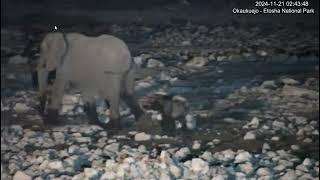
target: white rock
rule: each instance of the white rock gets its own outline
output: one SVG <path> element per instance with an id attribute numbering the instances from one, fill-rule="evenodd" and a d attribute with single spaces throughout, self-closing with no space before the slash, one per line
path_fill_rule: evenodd
<path id="1" fill-rule="evenodd" d="M 179 150 L 174 154 L 174 158 L 177 158 L 175 159 L 180 160 L 184 158 L 191 153 L 189 148 L 187 147 L 183 147 L 185 148 L 182 148 Z"/>
<path id="2" fill-rule="evenodd" d="M 189 114 L 188 113 L 185 117 L 186 123 L 186 127 L 191 130 L 195 129 L 196 127 L 196 119 L 193 115 Z"/>
<path id="3" fill-rule="evenodd" d="M 256 136 L 254 132 L 252 131 L 250 131 L 246 133 L 243 139 L 246 140 L 252 140 L 256 139 Z"/>
<path id="4" fill-rule="evenodd" d="M 299 97 L 303 96 L 307 96 L 313 99 L 315 99 L 319 98 L 319 92 L 312 90 L 311 90 L 304 88 L 297 87 L 293 86 L 285 85 L 282 90 L 282 95 L 287 96 L 299 96 Z"/>
<path id="5" fill-rule="evenodd" d="M 305 166 L 303 164 L 299 164 L 301 165 L 296 166 L 296 170 L 299 170 L 303 172 L 309 172 L 309 169 Z"/>
<path id="6" fill-rule="evenodd" d="M 204 174 L 208 172 L 209 170 L 209 164 L 205 161 L 201 160 L 203 159 L 197 158 L 193 158 L 191 164 L 192 169 L 191 167 L 191 169 L 195 172 L 200 172 Z"/>
<path id="7" fill-rule="evenodd" d="M 268 143 L 264 143 L 262 148 L 262 152 L 265 153 L 271 149 L 270 145 Z"/>
<path id="8" fill-rule="evenodd" d="M 257 175 L 262 176 L 269 176 L 271 173 L 269 169 L 267 168 L 259 168 L 257 171 Z"/>
<path id="9" fill-rule="evenodd" d="M 240 170 L 246 174 L 248 174 L 252 172 L 253 171 L 253 167 L 251 163 L 249 162 L 245 162 L 247 163 L 239 164 Z"/>
<path id="10" fill-rule="evenodd" d="M 142 89 L 148 88 L 152 86 L 152 84 L 148 82 L 140 82 L 135 86 L 135 90 L 138 91 Z"/>
<path id="11" fill-rule="evenodd" d="M 223 61 L 227 59 L 227 56 L 218 56 L 217 59 L 218 63 L 219 62 Z"/>
<path id="12" fill-rule="evenodd" d="M 210 61 L 212 61 L 216 60 L 215 54 L 210 54 L 208 57 L 209 62 Z"/>
<path id="13" fill-rule="evenodd" d="M 293 180 L 297 179 L 297 175 L 296 175 L 295 171 L 291 170 L 287 172 L 287 173 L 280 177 L 280 180 Z"/>
<path id="14" fill-rule="evenodd" d="M 141 67 L 142 63 L 143 65 L 143 61 L 142 57 L 138 56 L 139 57 L 134 57 L 133 59 L 136 65 L 137 63 L 138 67 Z"/>
<path id="15" fill-rule="evenodd" d="M 14 174 L 13 179 L 14 180 L 32 180 L 32 177 L 28 175 L 21 171 L 18 171 Z"/>
<path id="16" fill-rule="evenodd" d="M 240 123 L 240 121 L 233 118 L 231 118 L 227 117 L 223 119 L 224 122 L 232 124 L 236 123 Z"/>
<path id="17" fill-rule="evenodd" d="M 22 103 L 16 103 L 14 107 L 14 110 L 18 113 L 24 113 L 30 110 L 30 106 L 29 108 L 26 104 Z"/>
<path id="18" fill-rule="evenodd" d="M 312 159 L 306 158 L 305 158 L 302 164 L 307 167 L 311 167 L 313 164 L 311 160 Z"/>
<path id="19" fill-rule="evenodd" d="M 104 148 L 104 150 L 107 150 L 113 152 L 118 152 L 120 147 L 120 144 L 118 143 L 113 143 L 106 145 Z"/>
<path id="20" fill-rule="evenodd" d="M 280 137 L 276 136 L 274 136 L 270 139 L 273 141 L 279 141 L 280 139 Z"/>
<path id="21" fill-rule="evenodd" d="M 294 79 L 290 78 L 285 78 L 281 79 L 281 82 L 285 84 L 286 85 L 296 85 L 300 84 L 300 82 Z"/>
<path id="22" fill-rule="evenodd" d="M 153 68 L 160 67 L 164 67 L 164 65 L 161 61 L 154 59 L 149 59 L 147 64 L 147 68 Z"/>
<path id="23" fill-rule="evenodd" d="M 100 180 L 112 180 L 117 178 L 117 177 L 116 173 L 111 171 L 108 171 L 104 173 L 100 178 Z"/>
<path id="24" fill-rule="evenodd" d="M 206 151 L 199 157 L 210 163 L 211 162 L 214 160 L 211 152 L 207 151 Z"/>
<path id="25" fill-rule="evenodd" d="M 8 62 L 11 64 L 17 64 L 15 65 L 20 64 L 26 64 L 28 62 L 28 58 L 27 57 L 23 57 L 20 55 L 15 55 L 17 56 L 10 57 Z"/>
<path id="26" fill-rule="evenodd" d="M 236 153 L 230 149 L 226 149 L 228 150 L 225 150 L 221 152 L 223 156 L 223 160 L 226 161 L 230 161 L 234 160 Z"/>
<path id="27" fill-rule="evenodd" d="M 224 176 L 219 174 L 220 175 L 214 175 L 212 179 L 210 180 L 224 180 L 225 179 Z"/>
<path id="28" fill-rule="evenodd" d="M 74 139 L 76 140 L 75 141 L 79 143 L 91 143 L 91 138 L 89 137 L 78 137 Z"/>
<path id="29" fill-rule="evenodd" d="M 291 145 L 291 149 L 294 151 L 296 151 L 300 150 L 300 146 L 298 145 Z"/>
<path id="30" fill-rule="evenodd" d="M 279 172 L 281 172 L 285 170 L 286 168 L 284 165 L 280 164 L 281 165 L 276 165 L 278 166 L 274 167 L 274 171 Z"/>
<path id="31" fill-rule="evenodd" d="M 162 171 L 160 175 L 160 176 L 159 180 L 171 180 L 170 176 L 168 172 Z"/>
<path id="32" fill-rule="evenodd" d="M 261 85 L 260 87 L 267 89 L 270 89 L 277 88 L 277 86 L 273 80 L 267 80 L 269 81 L 264 81 Z"/>
<path id="33" fill-rule="evenodd" d="M 250 122 L 243 127 L 244 128 L 246 129 L 251 128 L 255 129 L 259 126 L 260 120 L 256 117 L 255 117 L 250 121 L 252 122 Z"/>
<path id="34" fill-rule="evenodd" d="M 274 121 L 272 124 L 273 128 L 277 129 L 275 130 L 280 129 L 285 129 L 286 127 L 284 122 L 278 121 Z"/>
<path id="35" fill-rule="evenodd" d="M 99 171 L 97 169 L 89 168 L 85 168 L 84 171 L 84 175 L 86 179 L 97 179 L 99 175 Z"/>
<path id="36" fill-rule="evenodd" d="M 194 57 L 194 58 L 187 62 L 186 65 L 187 67 L 191 67 L 198 68 L 205 66 L 208 62 L 208 60 L 206 58 L 202 57 Z"/>
<path id="37" fill-rule="evenodd" d="M 247 180 L 246 176 L 247 175 L 241 172 L 236 172 L 235 174 L 236 178 L 234 179 L 239 180 Z"/>
<path id="38" fill-rule="evenodd" d="M 252 157 L 252 155 L 246 151 L 243 151 L 239 153 L 235 158 L 235 163 L 241 163 L 250 161 L 250 160 Z"/>
<path id="39" fill-rule="evenodd" d="M 196 141 L 193 142 L 192 149 L 196 150 L 200 149 L 201 145 L 201 143 L 200 142 L 196 140 Z"/>
<path id="40" fill-rule="evenodd" d="M 182 169 L 175 165 L 171 165 L 173 164 L 169 165 L 170 172 L 176 177 L 174 178 L 178 178 L 181 177 L 182 173 Z"/>
<path id="41" fill-rule="evenodd" d="M 117 170 L 119 165 L 119 164 L 114 161 L 116 160 L 110 159 L 106 161 L 106 165 L 105 166 L 107 170 Z"/>
<path id="42" fill-rule="evenodd" d="M 256 53 L 261 56 L 267 56 L 268 54 L 266 51 L 262 50 L 257 50 L 257 52 Z"/>
<path id="43" fill-rule="evenodd" d="M 63 163 L 60 161 L 51 161 L 53 162 L 49 162 L 48 165 L 49 168 L 52 169 L 56 170 L 61 171 L 64 169 Z"/>
<path id="44" fill-rule="evenodd" d="M 190 46 L 191 45 L 191 41 L 185 40 L 186 41 L 182 41 L 181 44 L 183 46 Z"/>
<path id="45" fill-rule="evenodd" d="M 136 134 L 134 138 L 136 142 L 137 141 L 147 141 L 151 139 L 151 135 L 147 134 L 143 132 L 141 133 Z"/>

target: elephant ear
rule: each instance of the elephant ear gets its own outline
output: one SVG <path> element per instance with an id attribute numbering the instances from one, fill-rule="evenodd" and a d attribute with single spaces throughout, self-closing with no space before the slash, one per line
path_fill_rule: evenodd
<path id="1" fill-rule="evenodd" d="M 64 54 L 66 50 L 66 43 L 65 41 L 62 33 L 48 33 L 41 44 L 41 58 L 45 65 L 48 71 L 51 71 L 56 69 L 62 62 L 62 57 Z"/>

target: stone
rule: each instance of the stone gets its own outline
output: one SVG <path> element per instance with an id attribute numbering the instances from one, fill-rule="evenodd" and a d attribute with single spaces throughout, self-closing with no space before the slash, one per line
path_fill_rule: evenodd
<path id="1" fill-rule="evenodd" d="M 251 163 L 249 162 L 245 162 L 247 163 L 239 164 L 239 166 L 241 171 L 247 174 L 251 173 L 253 171 L 253 167 Z"/>
<path id="2" fill-rule="evenodd" d="M 281 172 L 285 170 L 286 168 L 287 167 L 281 164 L 279 165 L 278 165 L 273 168 L 275 172 Z"/>
<path id="3" fill-rule="evenodd" d="M 21 171 L 18 171 L 14 174 L 13 179 L 14 180 L 32 180 L 32 177 Z"/>
<path id="4" fill-rule="evenodd" d="M 296 170 L 299 170 L 303 172 L 309 172 L 309 170 L 305 165 L 301 164 L 297 166 L 296 165 Z"/>
<path id="5" fill-rule="evenodd" d="M 259 56 L 263 56 L 264 57 L 268 55 L 269 54 L 265 51 L 263 50 L 257 50 L 257 52 L 256 52 Z"/>
<path id="6" fill-rule="evenodd" d="M 222 62 L 221 61 L 227 60 L 227 56 L 218 56 L 217 59 L 218 62 Z"/>
<path id="7" fill-rule="evenodd" d="M 185 148 L 182 148 L 179 150 L 174 154 L 174 158 L 178 160 L 184 159 L 185 157 L 191 153 L 189 148 L 187 147 L 183 147 Z"/>
<path id="8" fill-rule="evenodd" d="M 218 174 L 219 175 L 214 175 L 212 179 L 210 180 L 223 180 L 226 178 L 222 175 Z"/>
<path id="9" fill-rule="evenodd" d="M 51 161 L 53 162 L 49 162 L 48 165 L 49 168 L 54 170 L 63 171 L 64 167 L 62 162 L 60 161 Z"/>
<path id="10" fill-rule="evenodd" d="M 303 162 L 302 163 L 303 165 L 307 167 L 311 167 L 313 164 L 310 158 L 305 158 Z"/>
<path id="11" fill-rule="evenodd" d="M 234 160 L 236 153 L 230 149 L 226 149 L 228 150 L 225 150 L 221 152 L 223 156 L 223 160 L 226 161 L 230 161 Z"/>
<path id="12" fill-rule="evenodd" d="M 279 141 L 280 139 L 280 137 L 278 136 L 274 136 L 270 139 L 273 141 Z"/>
<path id="13" fill-rule="evenodd" d="M 227 117 L 223 119 L 224 122 L 232 124 L 237 123 L 238 123 L 242 122 L 233 118 Z"/>
<path id="14" fill-rule="evenodd" d="M 246 133 L 243 139 L 246 140 L 252 140 L 256 139 L 256 135 L 255 135 L 254 131 L 250 131 Z"/>
<path id="15" fill-rule="evenodd" d="M 297 179 L 297 175 L 296 175 L 295 171 L 291 170 L 287 172 L 287 173 L 280 177 L 280 180 L 293 180 Z"/>
<path id="16" fill-rule="evenodd" d="M 204 66 L 208 63 L 208 60 L 206 58 L 202 57 L 194 57 L 194 58 L 187 62 L 186 65 L 187 67 L 200 68 Z"/>
<path id="17" fill-rule="evenodd" d="M 213 160 L 214 160 L 211 152 L 207 151 L 206 151 L 199 157 L 201 158 L 208 162 L 209 163 L 213 162 Z"/>
<path id="18" fill-rule="evenodd" d="M 107 150 L 113 152 L 118 152 L 120 147 L 120 144 L 118 143 L 113 143 L 106 145 L 104 148 L 104 150 Z"/>
<path id="19" fill-rule="evenodd" d="M 18 113 L 25 113 L 30 110 L 30 106 L 29 108 L 26 104 L 22 103 L 16 103 L 13 109 Z"/>
<path id="20" fill-rule="evenodd" d="M 164 67 L 164 65 L 161 61 L 154 59 L 149 59 L 147 64 L 147 68 L 155 68 Z"/>
<path id="21" fill-rule="evenodd" d="M 266 80 L 268 81 L 264 81 L 261 85 L 260 87 L 266 89 L 273 89 L 277 88 L 277 84 L 276 86 L 275 81 L 271 80 Z"/>
<path id="22" fill-rule="evenodd" d="M 186 123 L 186 127 L 191 130 L 195 129 L 196 127 L 196 119 L 193 115 L 189 114 L 188 113 L 185 117 Z"/>
<path id="23" fill-rule="evenodd" d="M 151 135 L 147 134 L 143 132 L 141 133 L 137 133 L 134 138 L 135 141 L 146 141 L 151 140 Z"/>
<path id="24" fill-rule="evenodd" d="M 99 170 L 91 168 L 85 168 L 84 171 L 84 175 L 86 179 L 98 179 L 100 175 L 100 174 Z"/>
<path id="25" fill-rule="evenodd" d="M 284 122 L 279 121 L 275 120 L 277 121 L 273 121 L 272 125 L 274 129 L 278 130 L 279 129 L 285 129 L 286 127 Z"/>
<path id="26" fill-rule="evenodd" d="M 267 176 L 271 175 L 271 173 L 269 169 L 267 168 L 259 168 L 256 173 L 258 174 L 256 175 L 263 176 Z"/>
<path id="27" fill-rule="evenodd" d="M 169 164 L 169 169 L 171 173 L 172 174 L 173 174 L 175 178 L 177 178 L 181 177 L 182 173 L 182 169 L 179 167 L 175 165 L 171 164 L 170 166 Z"/>
<path id="28" fill-rule="evenodd" d="M 298 145 L 291 145 L 291 149 L 294 151 L 296 151 L 300 150 L 300 146 Z"/>
<path id="29" fill-rule="evenodd" d="M 28 62 L 28 58 L 26 57 L 22 57 L 21 55 L 18 55 L 10 57 L 8 62 L 10 63 L 8 64 L 16 64 L 14 65 L 22 64 L 26 64 Z"/>
<path id="30" fill-rule="evenodd" d="M 282 78 L 281 81 L 283 84 L 288 85 L 299 85 L 300 83 L 300 82 L 294 79 L 290 78 Z"/>
<path id="31" fill-rule="evenodd" d="M 191 45 L 191 41 L 185 40 L 186 41 L 182 41 L 181 44 L 183 46 L 190 46 Z"/>
<path id="32" fill-rule="evenodd" d="M 195 172 L 200 172 L 204 174 L 208 172 L 209 170 L 209 164 L 205 161 L 201 160 L 203 159 L 197 158 L 193 158 L 191 164 L 191 169 Z"/>
<path id="33" fill-rule="evenodd" d="M 247 129 L 251 128 L 254 129 L 258 128 L 259 124 L 260 124 L 260 120 L 256 117 L 255 117 L 250 121 L 252 122 L 250 122 L 243 127 L 243 128 Z"/>
<path id="34" fill-rule="evenodd" d="M 270 145 L 268 143 L 264 143 L 262 148 L 262 152 L 265 153 L 271 149 Z"/>
<path id="35" fill-rule="evenodd" d="M 110 180 L 117 179 L 117 174 L 114 172 L 110 171 L 106 171 L 100 178 L 100 180 Z"/>
<path id="36" fill-rule="evenodd" d="M 235 163 L 242 163 L 250 161 L 250 160 L 252 157 L 252 155 L 246 151 L 243 151 L 239 153 L 238 154 L 235 158 Z"/>
<path id="37" fill-rule="evenodd" d="M 86 143 L 84 144 L 89 143 L 90 145 L 91 141 L 91 138 L 89 137 L 77 137 L 76 136 L 75 141 L 82 144 L 82 143 Z"/>
<path id="38" fill-rule="evenodd" d="M 285 85 L 282 90 L 282 92 L 281 92 L 283 96 L 294 96 L 303 97 L 301 96 L 312 98 L 310 99 L 315 99 L 319 98 L 319 92 L 312 90 L 307 89 L 305 88 L 297 87 L 293 86 Z"/>
<path id="39" fill-rule="evenodd" d="M 198 141 L 194 141 L 192 147 L 192 149 L 196 150 L 200 149 L 201 145 L 202 144 Z"/>

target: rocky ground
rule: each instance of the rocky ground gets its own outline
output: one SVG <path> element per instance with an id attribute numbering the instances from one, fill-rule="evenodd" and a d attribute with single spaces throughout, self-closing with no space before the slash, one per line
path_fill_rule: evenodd
<path id="1" fill-rule="evenodd" d="M 84 33 L 92 35 L 103 33 L 114 34 L 127 42 L 140 69 L 136 83 L 136 89 L 140 102 L 147 112 L 151 114 L 150 121 L 156 124 L 163 116 L 158 109 L 148 109 L 147 103 L 157 94 L 168 94 L 187 103 L 189 107 L 186 118 L 177 123 L 177 128 L 183 123 L 187 124 L 188 130 L 183 131 L 179 129 L 174 133 L 165 134 L 154 127 L 145 131 L 137 131 L 132 128 L 134 118 L 126 106 L 122 104 L 121 113 L 125 129 L 119 132 L 111 132 L 96 126 L 86 125 L 86 117 L 83 112 L 80 94 L 69 94 L 64 97 L 64 103 L 61 114 L 68 125 L 44 129 L 40 128 L 42 118 L 37 111 L 37 94 L 33 86 L 32 74 L 38 53 L 39 42 L 44 34 L 43 27 L 35 26 L 32 34 L 14 27 L 1 29 L 1 179 L 25 180 L 30 179 L 147 179 L 274 179 L 319 179 L 319 173 L 319 41 L 319 33 L 315 30 L 289 29 L 281 26 L 267 27 L 230 25 L 218 26 L 209 26 L 187 23 L 179 25 L 165 25 L 156 27 L 139 25 L 122 26 L 118 25 L 85 27 L 71 27 L 65 31 L 77 30 Z M 107 110 L 101 102 L 97 101 L 98 109 L 102 119 L 107 121 Z"/>

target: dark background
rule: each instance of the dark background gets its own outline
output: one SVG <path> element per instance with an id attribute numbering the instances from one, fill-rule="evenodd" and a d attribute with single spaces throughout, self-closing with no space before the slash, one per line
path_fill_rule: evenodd
<path id="1" fill-rule="evenodd" d="M 119 24 L 124 23 L 133 23 L 154 24 L 173 23 L 189 21 L 204 24 L 223 24 L 232 22 L 243 23 L 258 23 L 270 25 L 277 24 L 299 26 L 318 27 L 318 20 L 319 0 L 309 0 L 310 8 L 315 8 L 317 14 L 307 15 L 264 15 L 246 15 L 232 14 L 232 8 L 254 8 L 255 1 L 243 0 L 1 0 L 1 22 L 2 26 L 28 24 L 40 21 L 47 24 L 58 23 L 66 25 L 77 24 L 81 23 L 110 22 Z"/>

